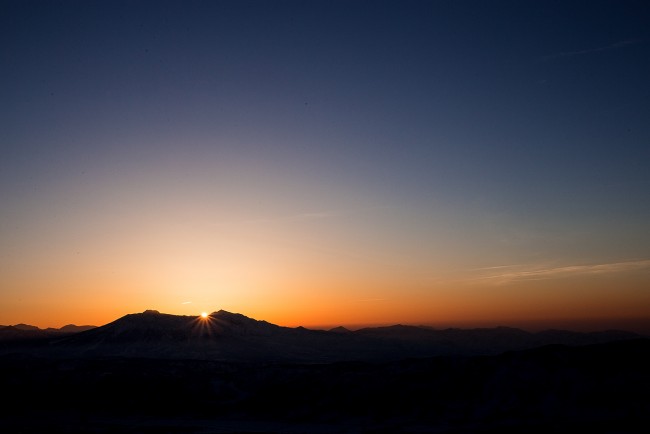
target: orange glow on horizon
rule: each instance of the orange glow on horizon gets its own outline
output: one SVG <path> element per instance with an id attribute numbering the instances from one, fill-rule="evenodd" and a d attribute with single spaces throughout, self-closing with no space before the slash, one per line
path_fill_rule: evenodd
<path id="1" fill-rule="evenodd" d="M 200 264 L 179 273 L 153 272 L 153 268 L 131 269 L 111 275 L 105 270 L 97 269 L 97 276 L 89 272 L 66 275 L 63 271 L 11 279 L 11 274 L 2 276 L 7 287 L 14 288 L 13 299 L 0 305 L 0 325 L 29 324 L 43 328 L 64 326 L 68 324 L 103 326 L 125 315 L 152 309 L 168 314 L 194 316 L 201 324 L 210 319 L 208 311 L 197 314 L 197 306 L 208 307 L 210 312 L 221 309 L 287 327 L 303 326 L 308 328 L 343 325 L 350 328 L 367 325 L 414 324 L 466 327 L 479 324 L 513 326 L 542 322 L 552 328 L 575 322 L 604 324 L 605 319 L 618 328 L 638 328 L 639 319 L 650 318 L 649 276 L 645 262 L 624 265 L 644 268 L 616 271 L 578 268 L 574 275 L 568 275 L 567 268 L 535 271 L 546 279 L 525 280 L 511 272 L 504 276 L 510 280 L 487 279 L 465 273 L 441 275 L 440 281 L 424 275 L 386 267 L 376 271 L 372 266 L 355 268 L 353 262 L 339 266 L 290 263 L 286 268 L 258 267 L 251 256 L 248 267 L 241 266 L 232 274 Z M 31 288 L 39 288 L 28 297 Z M 48 294 L 60 294 L 57 299 Z M 529 277 L 528 271 L 521 276 Z"/>

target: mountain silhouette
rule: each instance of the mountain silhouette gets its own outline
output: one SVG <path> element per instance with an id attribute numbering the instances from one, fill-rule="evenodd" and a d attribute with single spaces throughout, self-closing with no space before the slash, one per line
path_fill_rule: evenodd
<path id="1" fill-rule="evenodd" d="M 38 327 L 22 323 L 12 326 L 15 327 L 15 328 L 20 330 L 24 330 L 35 331 L 40 330 Z"/>
<path id="2" fill-rule="evenodd" d="M 508 327 L 469 329 L 438 329 L 407 325 L 367 328 L 353 331 L 340 327 L 327 331 L 285 327 L 250 318 L 244 315 L 221 310 L 211 313 L 207 318 L 166 314 L 151 309 L 140 313 L 128 314 L 106 325 L 70 334 L 49 334 L 43 342 L 39 341 L 32 346 L 22 345 L 20 350 L 60 357 L 132 357 L 229 361 L 316 362 L 353 361 L 386 361 L 406 358 L 448 355 L 495 355 L 506 351 L 521 350 L 550 344 L 585 345 L 640 337 L 634 333 L 618 331 L 587 333 L 553 330 L 535 333 Z M 12 351 L 11 346 L 5 346 L 4 352 Z M 27 333 L 31 331 L 19 330 L 13 333 Z"/>
<path id="3" fill-rule="evenodd" d="M 45 337 L 5 340 L 0 343 L 0 388 L 9 399 L 0 408 L 0 431 L 28 433 L 103 432 L 165 433 L 169 432 L 276 433 L 319 432 L 377 433 L 413 433 L 615 432 L 636 433 L 650 422 L 650 400 L 647 393 L 650 382 L 647 367 L 650 362 L 650 340 L 628 332 L 614 331 L 588 333 L 554 330 L 532 333 L 514 328 L 442 329 L 404 325 L 365 328 L 354 331 L 339 327 L 327 331 L 285 327 L 219 309 L 206 317 L 172 315 L 151 310 L 126 315 L 104 326 L 69 334 L 5 326 L 0 333 L 46 333 Z"/>
<path id="4" fill-rule="evenodd" d="M 70 333 L 76 333 L 96 328 L 96 326 L 90 325 L 86 325 L 78 326 L 73 324 L 69 324 L 57 329 L 52 329 L 54 330 L 58 330 L 59 332 Z M 53 330 L 48 328 L 47 330 Z"/>
<path id="5" fill-rule="evenodd" d="M 21 323 L 11 326 L 0 326 L 0 341 L 6 341 L 30 339 L 45 339 L 51 337 L 68 335 L 92 329 L 96 327 L 91 325 L 77 326 L 73 324 L 69 324 L 58 329 L 56 328 L 52 328 L 42 329 L 36 326 Z"/>

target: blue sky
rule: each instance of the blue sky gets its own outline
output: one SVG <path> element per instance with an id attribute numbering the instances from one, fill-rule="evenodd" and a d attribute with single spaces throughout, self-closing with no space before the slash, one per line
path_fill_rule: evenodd
<path id="1" fill-rule="evenodd" d="M 0 3 L 0 201 L 0 253 L 2 262 L 0 323 L 18 322 L 32 306 L 48 307 L 69 299 L 82 300 L 62 310 L 68 317 L 100 322 L 124 310 L 148 308 L 189 313 L 188 299 L 202 300 L 203 310 L 229 308 L 287 322 L 355 322 L 345 310 L 330 319 L 317 306 L 340 306 L 350 293 L 355 299 L 401 300 L 396 313 L 387 306 L 367 307 L 363 321 L 461 319 L 461 306 L 481 300 L 496 307 L 482 314 L 477 306 L 467 315 L 487 320 L 548 317 L 562 297 L 554 287 L 570 293 L 602 284 L 569 279 L 568 275 L 607 274 L 609 289 L 594 289 L 591 317 L 645 316 L 648 308 L 650 245 L 650 176 L 646 166 L 650 156 L 650 54 L 649 5 L 640 1 L 543 1 L 520 2 L 433 1 L 73 2 L 4 1 Z M 484 274 L 493 267 L 515 267 L 504 275 L 544 276 L 547 287 Z M 114 306 L 110 312 L 88 306 L 96 296 Z M 501 281 L 497 292 L 479 283 L 485 277 Z M 514 314 L 512 302 L 540 306 Z M 116 287 L 125 288 L 120 302 L 110 301 Z M 621 284 L 632 288 L 611 305 Z"/>

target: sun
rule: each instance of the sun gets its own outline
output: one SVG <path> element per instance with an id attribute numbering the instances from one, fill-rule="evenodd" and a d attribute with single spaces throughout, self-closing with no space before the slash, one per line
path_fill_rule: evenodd
<path id="1" fill-rule="evenodd" d="M 207 319 L 208 315 L 206 312 L 202 312 L 200 315 L 201 317 L 205 319 L 206 317 Z"/>

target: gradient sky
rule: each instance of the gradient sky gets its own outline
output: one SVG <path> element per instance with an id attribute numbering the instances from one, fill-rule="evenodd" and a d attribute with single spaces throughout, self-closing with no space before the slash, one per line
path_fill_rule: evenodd
<path id="1" fill-rule="evenodd" d="M 173 1 L 1 1 L 0 6 L 0 324 L 28 323 L 44 327 L 73 323 L 102 325 L 125 314 L 151 309 L 187 315 L 224 309 L 288 326 L 389 323 L 480 324 L 569 323 L 627 321 L 636 326 L 650 317 L 650 4 L 645 1 Z"/>

